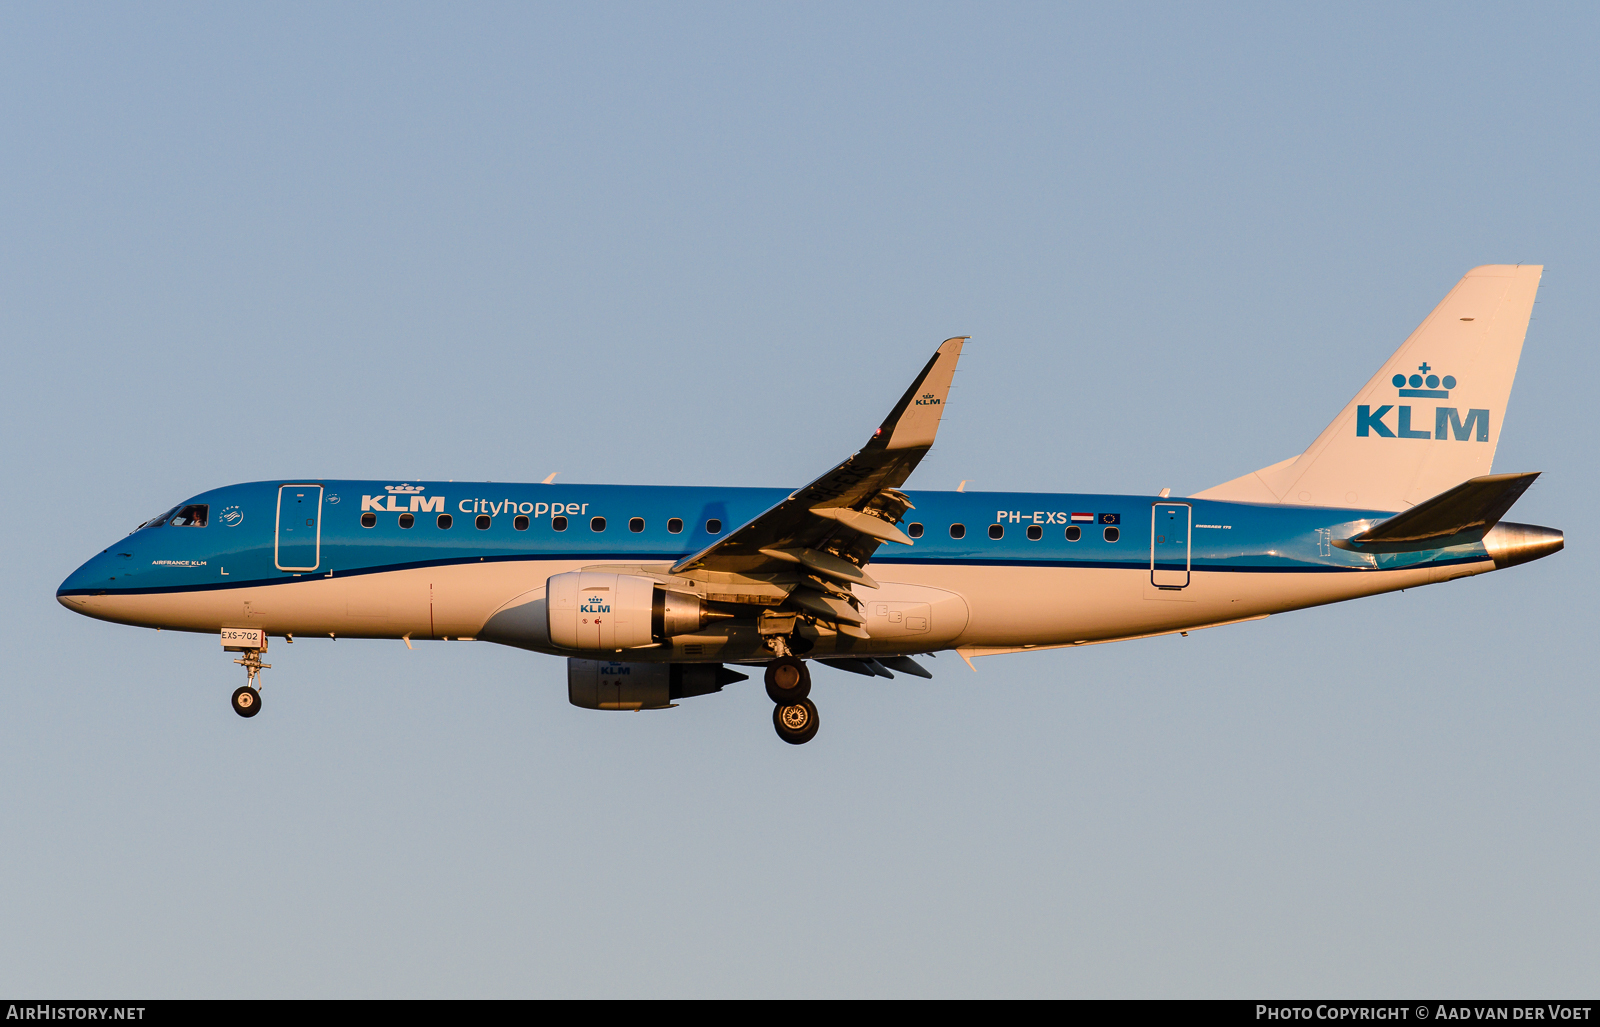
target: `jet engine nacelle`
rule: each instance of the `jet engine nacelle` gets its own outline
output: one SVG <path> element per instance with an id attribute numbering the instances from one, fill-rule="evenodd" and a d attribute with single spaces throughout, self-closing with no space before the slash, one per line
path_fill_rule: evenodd
<path id="1" fill-rule="evenodd" d="M 647 577 L 607 572 L 577 571 L 551 576 L 547 582 L 547 613 L 550 642 L 565 649 L 615 651 L 649 646 L 677 635 L 699 631 L 711 618 L 699 596 L 672 591 Z"/>
<path id="2" fill-rule="evenodd" d="M 668 664 L 630 663 L 572 658 L 568 660 L 569 700 L 572 705 L 587 709 L 608 710 L 668 709 L 672 700 L 717 692 L 725 685 L 748 677 L 718 664 Z"/>

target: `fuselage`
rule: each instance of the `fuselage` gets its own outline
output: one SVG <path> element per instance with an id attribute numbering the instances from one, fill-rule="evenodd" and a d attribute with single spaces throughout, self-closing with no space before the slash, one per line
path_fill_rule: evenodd
<path id="1" fill-rule="evenodd" d="M 490 640 L 569 657 L 541 633 L 543 588 L 550 575 L 597 565 L 662 568 L 704 548 L 787 497 L 782 489 L 303 479 L 237 484 L 202 493 L 173 508 L 191 514 L 141 528 L 93 557 L 61 584 L 57 598 L 76 613 L 134 625 L 205 632 L 234 627 L 263 628 L 271 635 Z M 1494 538 L 1450 548 L 1379 554 L 1351 551 L 1334 544 L 1392 515 L 1388 512 L 1121 495 L 910 491 L 913 508 L 902 525 L 915 545 L 882 545 L 867 568 L 881 589 L 858 588 L 869 638 L 823 634 L 811 654 L 908 654 L 953 648 L 979 653 L 1125 639 L 1225 623 L 1483 572 L 1560 548 L 1560 533 L 1535 528 L 1512 559 Z M 627 657 L 634 660 L 685 662 L 765 659 L 755 627 L 730 620 Z"/>

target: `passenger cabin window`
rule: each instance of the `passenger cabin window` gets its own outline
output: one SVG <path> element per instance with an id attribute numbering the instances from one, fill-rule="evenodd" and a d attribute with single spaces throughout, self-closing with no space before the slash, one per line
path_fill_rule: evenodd
<path id="1" fill-rule="evenodd" d="M 513 525 L 514 529 L 518 531 L 524 531 L 528 529 L 530 524 L 529 516 L 523 515 L 519 515 L 514 518 Z"/>
<path id="2" fill-rule="evenodd" d="M 964 524 L 955 523 L 950 526 L 949 532 L 951 539 L 963 539 L 966 531 Z"/>
<path id="3" fill-rule="evenodd" d="M 924 525 L 918 522 L 913 522 L 907 526 L 907 532 L 908 536 L 914 539 L 923 537 L 924 531 Z"/>
<path id="4" fill-rule="evenodd" d="M 1065 529 L 1065 537 L 1067 541 L 1076 542 L 1081 539 L 1081 528 L 1075 524 Z"/>
<path id="5" fill-rule="evenodd" d="M 475 519 L 475 527 L 479 530 L 486 530 L 491 526 L 492 520 L 489 514 L 480 514 Z"/>
<path id="6" fill-rule="evenodd" d="M 1118 527 L 1113 526 L 1109 526 L 1104 529 L 1103 536 L 1106 542 L 1114 543 L 1120 540 L 1120 531 Z"/>
<path id="7" fill-rule="evenodd" d="M 453 522 L 452 514 L 444 513 L 437 516 L 437 526 L 441 529 L 451 529 Z"/>
<path id="8" fill-rule="evenodd" d="M 995 541 L 1003 538 L 1006 529 L 1000 524 L 996 523 L 990 525 L 988 529 L 988 536 Z"/>
<path id="9" fill-rule="evenodd" d="M 376 522 L 376 513 L 368 512 L 361 515 L 360 521 L 362 528 L 371 528 L 375 526 Z"/>
<path id="10" fill-rule="evenodd" d="M 184 507 L 170 519 L 170 525 L 175 526 L 186 526 L 203 527 L 207 526 L 209 504 L 191 504 Z"/>
<path id="11" fill-rule="evenodd" d="M 677 534 L 682 532 L 685 524 L 681 518 L 670 518 L 667 523 L 667 529 L 670 533 Z"/>
<path id="12" fill-rule="evenodd" d="M 643 518 L 635 517 L 630 519 L 629 524 L 629 528 L 630 532 L 637 533 L 643 532 L 645 528 L 645 522 Z"/>
<path id="13" fill-rule="evenodd" d="M 400 527 L 404 529 L 409 529 L 413 527 L 415 519 L 413 514 L 408 512 L 399 514 L 398 522 Z"/>
<path id="14" fill-rule="evenodd" d="M 558 532 L 565 531 L 568 526 L 568 518 L 563 515 L 557 515 L 553 517 L 551 522 L 553 530 Z"/>
<path id="15" fill-rule="evenodd" d="M 591 530 L 594 532 L 603 532 L 606 528 L 606 519 L 603 517 L 595 517 L 591 519 Z"/>
<path id="16" fill-rule="evenodd" d="M 1026 530 L 1027 538 L 1031 541 L 1038 541 L 1042 539 L 1042 527 L 1036 524 L 1028 526 Z"/>
<path id="17" fill-rule="evenodd" d="M 722 520 L 714 518 L 706 520 L 706 532 L 713 535 L 720 534 L 722 530 Z"/>

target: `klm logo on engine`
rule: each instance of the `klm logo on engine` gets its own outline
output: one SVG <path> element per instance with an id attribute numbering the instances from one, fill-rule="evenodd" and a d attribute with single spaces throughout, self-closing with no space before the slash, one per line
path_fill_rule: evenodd
<path id="1" fill-rule="evenodd" d="M 1413 426 L 1413 406 L 1386 404 L 1375 408 L 1364 404 L 1357 407 L 1356 436 L 1363 437 L 1448 440 L 1488 442 L 1490 432 L 1490 411 L 1486 409 L 1468 409 L 1464 416 L 1457 407 L 1435 406 L 1432 430 Z M 1425 360 L 1413 374 L 1396 373 L 1391 380 L 1400 398 L 1427 398 L 1448 399 L 1458 382 L 1454 376 L 1433 374 L 1434 369 Z M 1394 412 L 1393 429 L 1384 419 Z"/>
<path id="2" fill-rule="evenodd" d="M 603 613 L 607 614 L 611 612 L 609 604 L 604 596 L 591 596 L 579 603 L 579 613 L 598 614 Z"/>
<path id="3" fill-rule="evenodd" d="M 920 406 L 936 406 L 941 405 L 941 400 L 931 393 L 925 393 L 914 401 L 914 404 Z"/>
<path id="4" fill-rule="evenodd" d="M 361 511 L 396 512 L 427 512 L 440 513 L 444 512 L 445 496 L 426 497 L 420 494 L 425 491 L 425 486 L 417 486 L 406 484 L 393 486 L 385 486 L 388 496 L 362 496 Z"/>

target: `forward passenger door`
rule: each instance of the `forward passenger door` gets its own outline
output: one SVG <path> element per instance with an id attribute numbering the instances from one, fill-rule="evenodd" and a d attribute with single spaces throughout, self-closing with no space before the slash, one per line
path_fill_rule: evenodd
<path id="1" fill-rule="evenodd" d="M 320 564 L 320 511 L 322 503 L 323 487 L 319 485 L 297 485 L 279 486 L 275 546 L 275 565 L 279 570 L 297 572 L 315 571 Z"/>

